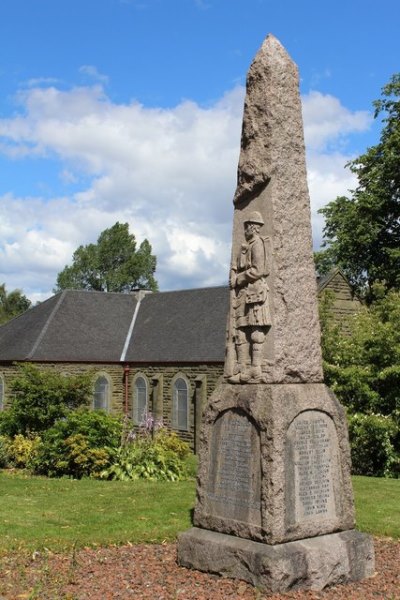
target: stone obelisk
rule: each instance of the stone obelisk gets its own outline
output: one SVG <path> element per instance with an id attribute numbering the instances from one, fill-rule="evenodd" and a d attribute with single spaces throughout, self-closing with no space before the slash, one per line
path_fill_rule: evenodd
<path id="1" fill-rule="evenodd" d="M 323 381 L 315 274 L 312 252 L 310 208 L 306 174 L 305 152 L 297 67 L 277 39 L 268 35 L 248 72 L 236 193 L 234 199 L 234 220 L 230 279 L 231 295 L 228 321 L 224 380 L 215 390 L 205 411 L 202 429 L 194 527 L 178 538 L 178 559 L 181 565 L 245 580 L 271 591 L 283 591 L 296 587 L 320 589 L 338 582 L 361 579 L 372 574 L 374 567 L 373 545 L 370 537 L 355 531 L 350 455 L 346 420 L 343 408 Z"/>

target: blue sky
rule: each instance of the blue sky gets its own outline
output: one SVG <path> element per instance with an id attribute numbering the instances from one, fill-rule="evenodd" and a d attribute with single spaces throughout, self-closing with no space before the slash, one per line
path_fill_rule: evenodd
<path id="1" fill-rule="evenodd" d="M 225 284 L 230 256 L 232 205 L 239 148 L 242 107 L 246 72 L 263 39 L 270 31 L 280 40 L 300 69 L 315 247 L 319 246 L 323 223 L 317 209 L 356 184 L 344 164 L 378 140 L 379 128 L 372 120 L 372 103 L 392 74 L 400 70 L 399 0 L 387 0 L 383 6 L 369 0 L 279 0 L 47 0 L 0 0 L 0 279 L 10 290 L 19 287 L 34 301 L 49 297 L 59 271 L 70 261 L 76 246 L 95 241 L 102 230 L 118 221 L 128 221 L 139 242 L 147 236 L 158 258 L 157 276 L 161 290 Z"/>

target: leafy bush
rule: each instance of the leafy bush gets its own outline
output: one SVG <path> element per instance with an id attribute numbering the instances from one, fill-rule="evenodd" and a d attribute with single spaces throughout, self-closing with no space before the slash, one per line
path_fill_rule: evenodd
<path id="1" fill-rule="evenodd" d="M 165 450 L 170 451 L 177 455 L 180 460 L 186 460 L 191 453 L 190 447 L 188 443 L 180 439 L 178 435 L 174 432 L 170 432 L 163 428 L 161 428 L 156 434 L 155 436 L 157 444 Z"/>
<path id="2" fill-rule="evenodd" d="M 0 468 L 5 468 L 9 466 L 9 459 L 10 461 L 9 452 L 9 440 L 10 439 L 5 436 L 0 436 Z"/>
<path id="3" fill-rule="evenodd" d="M 341 401 L 352 413 L 361 412 L 365 413 L 372 412 L 380 412 L 382 408 L 382 399 L 378 392 L 373 389 L 375 379 L 370 366 L 358 365 L 338 366 L 324 363 L 324 372 L 327 383 Z"/>
<path id="4" fill-rule="evenodd" d="M 66 475 L 71 475 L 75 478 L 81 478 L 85 476 L 91 476 L 96 477 L 100 471 L 104 469 L 109 463 L 110 457 L 110 453 L 108 449 L 99 447 L 91 447 L 84 435 L 79 433 L 69 437 L 65 440 L 66 452 L 65 460 L 58 463 L 59 467 L 64 469 Z"/>
<path id="5" fill-rule="evenodd" d="M 390 292 L 368 308 L 364 307 L 358 314 L 348 321 L 348 335 L 344 335 L 332 325 L 332 313 L 329 317 L 329 306 L 326 299 L 321 305 L 323 350 L 325 378 L 328 384 L 336 393 L 341 401 L 353 412 L 378 413 L 388 415 L 400 410 L 400 329 L 398 325 L 400 320 L 400 292 Z"/>
<path id="6" fill-rule="evenodd" d="M 151 414 L 142 428 L 140 428 L 138 434 L 132 433 L 119 448 L 113 450 L 111 457 L 111 465 L 100 474 L 103 479 L 134 480 L 141 478 L 149 480 L 161 480 L 178 481 L 190 476 L 188 458 L 191 452 L 188 444 L 180 439 L 175 433 L 170 433 L 162 428 L 155 430 Z"/>
<path id="7" fill-rule="evenodd" d="M 39 437 L 26 437 L 18 433 L 13 439 L 9 439 L 8 444 L 8 458 L 11 465 L 18 468 L 24 468 L 29 467 L 31 462 L 36 455 L 41 441 Z"/>
<path id="8" fill-rule="evenodd" d="M 324 367 L 325 380 L 348 410 L 350 417 L 350 431 L 354 472 L 358 474 L 380 476 L 399 476 L 400 438 L 400 330 L 400 293 L 395 291 L 379 295 L 376 287 L 374 295 L 376 299 L 372 305 L 364 308 L 347 322 L 347 336 L 335 326 L 328 297 L 322 300 L 320 308 L 322 331 Z"/>
<path id="9" fill-rule="evenodd" d="M 366 414 L 357 413 L 349 416 L 349 432 L 353 470 L 353 474 L 358 475 L 400 477 L 400 456 L 396 451 L 393 443 L 396 437 L 399 433 L 398 426 L 391 417 L 375 414 Z"/>
<path id="10" fill-rule="evenodd" d="M 198 469 L 198 456 L 190 451 L 190 454 L 186 457 L 185 462 L 185 467 L 188 479 L 195 479 L 197 475 Z"/>
<path id="11" fill-rule="evenodd" d="M 109 463 L 112 450 L 120 445 L 122 429 L 122 423 L 120 418 L 110 416 L 102 412 L 97 412 L 81 409 L 70 413 L 63 419 L 57 422 L 42 435 L 42 440 L 32 464 L 34 472 L 52 477 L 63 476 L 70 476 L 76 478 L 87 476 L 96 477 Z"/>
<path id="12" fill-rule="evenodd" d="M 19 374 L 9 383 L 12 394 L 12 402 L 10 407 L 3 412 L 0 422 L 0 432 L 11 437 L 19 434 L 26 435 L 30 433 L 39 433 L 49 428 L 59 419 L 65 417 L 68 411 L 87 404 L 92 385 L 90 375 L 65 376 L 55 371 L 41 370 L 32 364 L 21 364 L 19 368 Z"/>

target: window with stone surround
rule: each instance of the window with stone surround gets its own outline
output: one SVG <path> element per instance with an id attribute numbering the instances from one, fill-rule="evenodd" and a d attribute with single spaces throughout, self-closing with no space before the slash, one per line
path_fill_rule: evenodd
<path id="1" fill-rule="evenodd" d="M 4 388 L 5 390 L 4 379 L 3 377 L 0 373 L 0 410 L 3 410 L 4 406 Z"/>
<path id="2" fill-rule="evenodd" d="M 174 429 L 188 431 L 189 429 L 189 383 L 183 375 L 178 374 L 178 376 L 173 380 L 172 387 L 173 402 L 172 403 L 172 424 Z"/>
<path id="3" fill-rule="evenodd" d="M 133 391 L 132 416 L 134 423 L 140 424 L 146 419 L 148 412 L 148 395 L 149 387 L 147 379 L 143 374 L 137 374 L 134 379 Z"/>
<path id="4" fill-rule="evenodd" d="M 109 413 L 110 405 L 110 399 L 111 385 L 109 380 L 106 375 L 102 374 L 103 375 L 98 376 L 96 380 L 94 385 L 93 402 L 93 406 L 94 410 L 103 410 Z"/>

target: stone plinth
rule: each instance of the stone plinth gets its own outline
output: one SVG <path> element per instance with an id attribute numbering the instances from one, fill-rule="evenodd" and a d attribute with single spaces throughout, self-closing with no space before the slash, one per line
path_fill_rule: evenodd
<path id="1" fill-rule="evenodd" d="M 183 566 L 242 580 L 272 593 L 283 592 L 293 589 L 308 589 L 321 590 L 328 586 L 362 579 L 374 575 L 374 552 L 371 537 L 353 530 L 309 538 L 273 546 L 202 529 L 193 528 L 179 536 L 178 551 L 178 561 Z"/>
<path id="2" fill-rule="evenodd" d="M 201 448 L 194 524 L 200 527 L 272 544 L 354 528 L 354 511 L 350 472 L 350 455 L 344 410 L 325 384 L 251 384 L 239 386 L 227 383 L 218 386 L 205 413 L 202 429 Z"/>
<path id="3" fill-rule="evenodd" d="M 354 530 L 354 510 L 350 471 L 350 455 L 345 413 L 332 392 L 323 384 L 259 384 L 237 385 L 225 383 L 218 386 L 205 412 L 202 430 L 200 461 L 194 522 L 195 527 L 180 536 L 178 544 L 178 560 L 182 565 L 247 581 L 271 591 L 285 591 L 293 587 L 320 589 L 336 583 L 360 579 L 372 575 L 374 567 L 373 545 L 371 538 Z"/>

